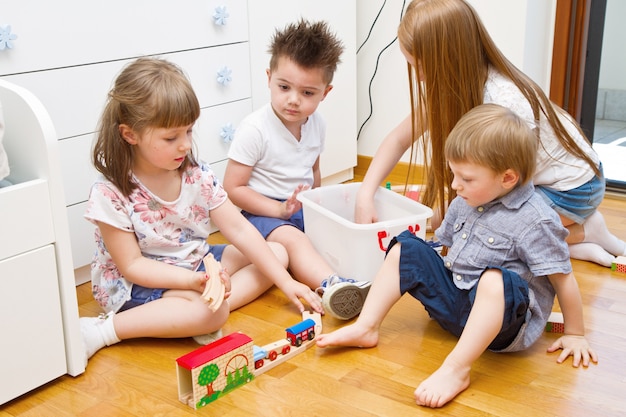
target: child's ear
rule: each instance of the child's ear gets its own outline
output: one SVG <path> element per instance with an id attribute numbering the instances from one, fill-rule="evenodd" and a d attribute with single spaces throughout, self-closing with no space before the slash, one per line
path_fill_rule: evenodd
<path id="1" fill-rule="evenodd" d="M 268 68 L 267 67 L 266 72 L 268 82 L 268 86 L 269 86 L 271 79 L 271 70 L 272 69 Z"/>
<path id="2" fill-rule="evenodd" d="M 324 100 L 329 92 L 333 89 L 333 85 L 329 84 L 325 89 L 322 100 Z"/>
<path id="3" fill-rule="evenodd" d="M 504 173 L 502 179 L 502 185 L 507 189 L 511 189 L 515 187 L 519 182 L 520 177 L 518 173 L 512 169 L 507 169 Z"/>
<path id="4" fill-rule="evenodd" d="M 128 143 L 132 145 L 136 145 L 137 141 L 135 133 L 128 125 L 124 124 L 120 124 L 119 127 L 119 132 L 121 137 Z"/>

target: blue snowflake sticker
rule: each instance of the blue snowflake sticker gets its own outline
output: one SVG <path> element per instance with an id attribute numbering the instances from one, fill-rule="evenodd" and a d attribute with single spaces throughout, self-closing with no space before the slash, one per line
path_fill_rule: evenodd
<path id="1" fill-rule="evenodd" d="M 0 50 L 10 49 L 13 48 L 13 40 L 17 39 L 17 35 L 12 33 L 11 32 L 11 27 L 12 26 L 8 25 L 4 27 L 0 26 Z"/>
<path id="2" fill-rule="evenodd" d="M 232 142 L 234 137 L 235 129 L 231 123 L 227 123 L 226 125 L 222 126 L 220 136 L 221 137 L 223 142 L 227 144 Z"/>
<path id="3" fill-rule="evenodd" d="M 220 25 L 223 26 L 227 24 L 227 19 L 230 15 L 227 11 L 225 6 L 219 6 L 215 8 L 215 11 L 213 15 L 214 22 L 216 25 Z"/>
<path id="4" fill-rule="evenodd" d="M 217 82 L 225 86 L 229 84 L 232 80 L 231 73 L 232 75 L 232 70 L 224 65 L 217 73 Z"/>

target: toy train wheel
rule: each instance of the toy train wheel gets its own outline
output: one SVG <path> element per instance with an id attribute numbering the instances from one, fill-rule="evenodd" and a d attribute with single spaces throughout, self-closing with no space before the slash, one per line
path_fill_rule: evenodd
<path id="1" fill-rule="evenodd" d="M 255 361 L 255 369 L 257 369 L 261 368 L 264 364 L 264 360 L 262 359 Z"/>
<path id="2" fill-rule="evenodd" d="M 282 354 L 285 355 L 290 352 L 290 345 L 287 345 L 282 348 Z"/>
<path id="3" fill-rule="evenodd" d="M 278 354 L 275 350 L 273 350 L 268 353 L 268 358 L 271 360 L 269 361 L 273 361 L 277 358 Z"/>
<path id="4" fill-rule="evenodd" d="M 308 337 L 308 339 L 309 341 L 314 339 L 315 337 L 315 333 L 316 332 L 313 331 L 309 332 Z"/>
<path id="5" fill-rule="evenodd" d="M 298 337 L 296 337 L 294 344 L 296 347 L 300 347 L 302 344 L 302 339 L 299 335 Z"/>

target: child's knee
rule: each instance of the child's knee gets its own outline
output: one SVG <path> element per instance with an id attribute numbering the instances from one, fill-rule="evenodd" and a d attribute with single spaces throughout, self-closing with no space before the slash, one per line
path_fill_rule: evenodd
<path id="1" fill-rule="evenodd" d="M 289 261 L 288 254 L 286 249 L 282 244 L 275 242 L 268 242 L 268 244 L 274 254 L 283 266 L 283 267 L 287 267 Z"/>

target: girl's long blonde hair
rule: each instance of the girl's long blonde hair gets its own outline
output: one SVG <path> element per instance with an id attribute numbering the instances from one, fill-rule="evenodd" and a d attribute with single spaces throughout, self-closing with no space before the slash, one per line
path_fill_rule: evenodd
<path id="1" fill-rule="evenodd" d="M 490 66 L 512 80 L 529 102 L 537 122 L 543 112 L 562 145 L 570 153 L 584 160 L 599 174 L 599 170 L 591 158 L 585 154 L 565 128 L 556 113 L 566 113 L 552 103 L 538 85 L 513 65 L 496 46 L 474 9 L 465 0 L 413 0 L 408 6 L 398 30 L 398 37 L 401 47 L 411 55 L 420 67 L 423 79 L 419 80 L 414 67 L 408 65 L 414 140 L 421 139 L 425 157 L 426 188 L 421 202 L 431 207 L 438 207 L 443 214 L 447 205 L 456 195 L 451 187 L 452 176 L 445 160 L 444 149 L 447 136 L 461 117 L 471 109 L 483 103 L 484 88 Z M 414 164 L 415 151 L 412 146 L 410 164 Z"/>
<path id="2" fill-rule="evenodd" d="M 119 75 L 109 93 L 105 107 L 99 122 L 97 137 L 92 153 L 92 161 L 96 169 L 117 187 L 127 197 L 138 186 L 131 177 L 134 157 L 134 148 L 120 135 L 119 124 L 129 125 L 135 132 L 141 133 L 150 128 L 167 128 L 185 126 L 194 123 L 200 115 L 200 105 L 191 85 L 181 69 L 172 63 L 159 58 L 139 58 L 125 67 Z M 198 165 L 192 150 L 179 169 L 184 170 L 191 165 Z"/>

